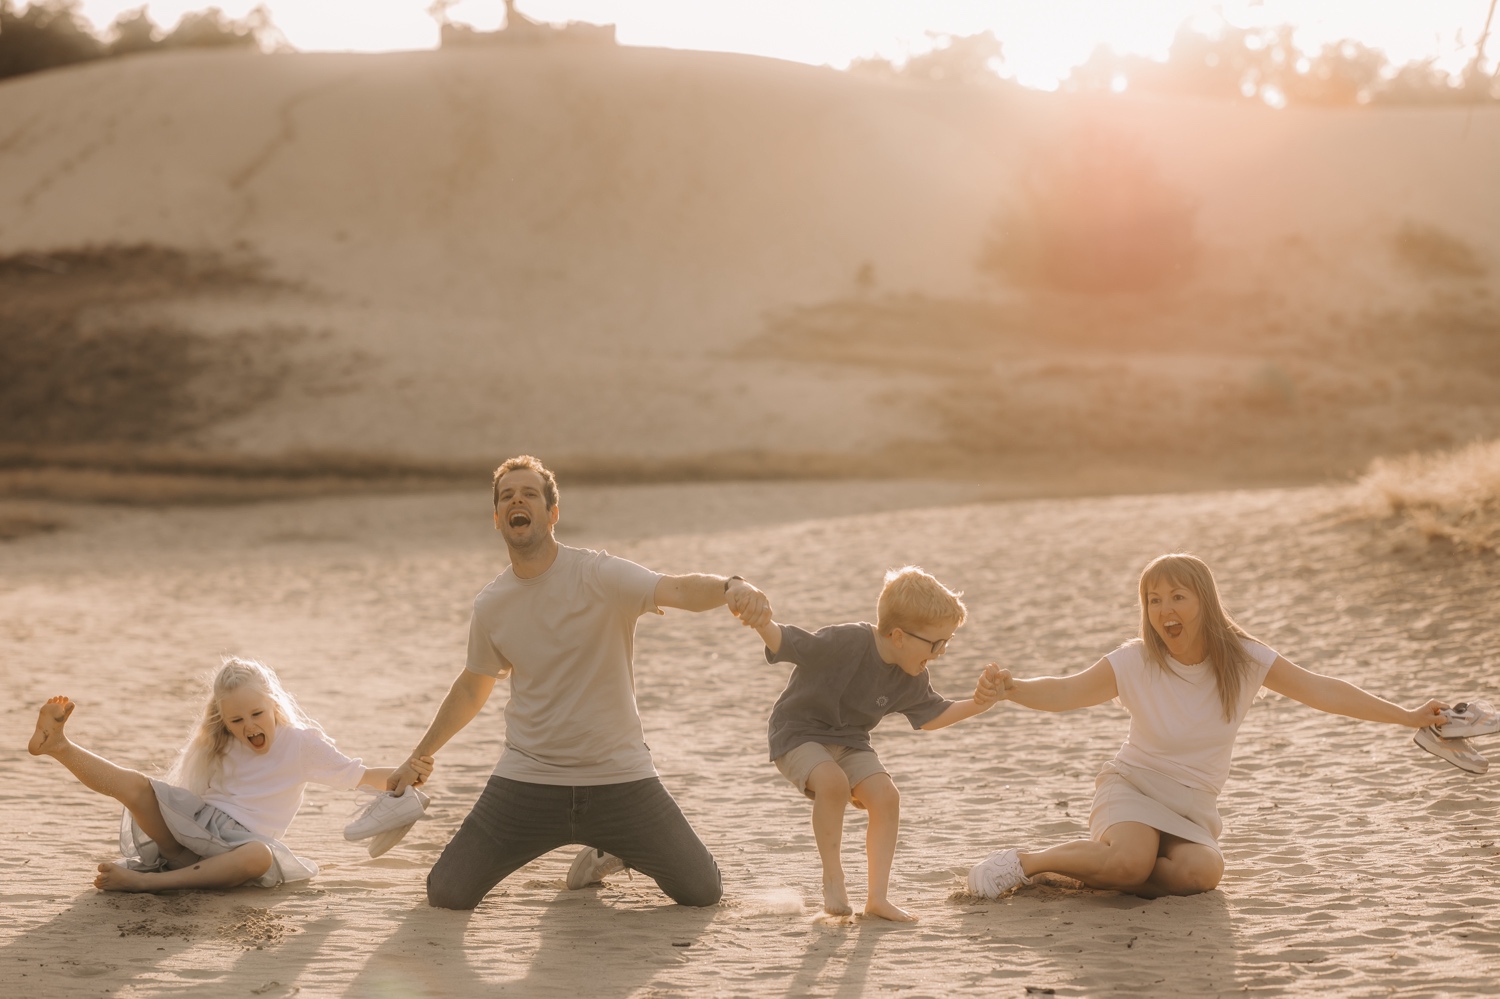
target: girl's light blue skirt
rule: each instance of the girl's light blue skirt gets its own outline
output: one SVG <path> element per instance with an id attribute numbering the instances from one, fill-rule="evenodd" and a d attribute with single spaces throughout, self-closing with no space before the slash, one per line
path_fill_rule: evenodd
<path id="1" fill-rule="evenodd" d="M 273 864 L 260 878 L 246 883 L 268 888 L 284 883 L 310 879 L 318 873 L 318 865 L 311 860 L 297 856 L 280 841 L 252 832 L 225 812 L 205 802 L 193 792 L 152 778 L 150 782 L 167 826 L 178 842 L 201 857 L 216 856 L 250 842 L 261 842 L 271 849 Z M 120 844 L 125 866 L 135 871 L 159 871 L 169 869 L 155 842 L 144 834 L 127 810 L 122 817 Z"/>

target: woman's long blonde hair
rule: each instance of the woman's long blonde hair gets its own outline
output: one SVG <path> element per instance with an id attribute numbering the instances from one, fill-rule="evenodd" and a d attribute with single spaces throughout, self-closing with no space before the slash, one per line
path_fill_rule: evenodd
<path id="1" fill-rule="evenodd" d="M 1257 641 L 1232 619 L 1222 605 L 1214 578 L 1206 563 L 1192 554 L 1174 553 L 1157 557 L 1146 566 L 1140 577 L 1141 637 L 1146 659 L 1162 669 L 1168 669 L 1169 650 L 1150 622 L 1148 607 L 1148 590 L 1162 581 L 1194 592 L 1200 603 L 1200 612 L 1208 663 L 1214 674 L 1225 721 L 1232 721 L 1236 713 L 1244 684 L 1253 667 L 1253 662 L 1242 641 Z"/>
<path id="2" fill-rule="evenodd" d="M 220 707 L 221 699 L 230 692 L 245 686 L 252 686 L 271 700 L 277 726 L 312 729 L 328 740 L 320 725 L 303 712 L 293 696 L 285 689 L 272 669 L 254 660 L 226 657 L 221 667 L 209 681 L 209 694 L 202 717 L 166 775 L 166 781 L 201 795 L 206 791 L 232 738 L 224 723 Z"/>

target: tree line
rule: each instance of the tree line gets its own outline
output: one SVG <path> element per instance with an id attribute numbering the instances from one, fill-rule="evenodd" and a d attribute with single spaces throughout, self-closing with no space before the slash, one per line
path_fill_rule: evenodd
<path id="1" fill-rule="evenodd" d="M 218 7 L 185 14 L 170 32 L 153 23 L 143 8 L 122 13 L 100 38 L 80 12 L 78 0 L 41 0 L 19 11 L 12 0 L 0 0 L 0 79 L 85 62 L 146 51 L 191 48 L 211 48 L 259 51 L 284 44 L 264 8 L 259 6 L 241 20 L 229 19 Z"/>
<path id="2" fill-rule="evenodd" d="M 1295 42 L 1293 27 L 1241 28 L 1225 23 L 1213 28 L 1195 27 L 1190 21 L 1177 31 L 1165 61 L 1116 52 L 1100 46 L 1060 84 L 1063 91 L 1081 93 L 1139 93 L 1233 101 L 1258 101 L 1276 107 L 1348 107 L 1364 105 L 1485 103 L 1500 100 L 1500 78 L 1485 67 L 1483 35 L 1464 69 L 1450 74 L 1431 59 L 1395 66 L 1381 51 L 1351 39 L 1328 44 L 1315 53 L 1303 52 Z M 1003 83 L 1004 45 L 991 31 L 965 36 L 939 36 L 933 49 L 898 64 L 882 58 L 856 59 L 849 68 L 853 72 L 939 84 Z"/>

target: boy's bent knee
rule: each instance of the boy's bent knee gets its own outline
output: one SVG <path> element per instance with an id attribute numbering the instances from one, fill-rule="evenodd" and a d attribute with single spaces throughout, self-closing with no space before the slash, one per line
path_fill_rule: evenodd
<path id="1" fill-rule="evenodd" d="M 813 768 L 807 779 L 806 788 L 816 797 L 826 797 L 838 800 L 847 800 L 851 792 L 848 777 L 836 762 L 827 761 Z"/>

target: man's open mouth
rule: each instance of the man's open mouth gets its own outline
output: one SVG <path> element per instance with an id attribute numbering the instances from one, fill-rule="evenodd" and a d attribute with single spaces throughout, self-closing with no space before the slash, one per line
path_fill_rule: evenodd
<path id="1" fill-rule="evenodd" d="M 530 515 L 523 511 L 516 511 L 510 514 L 507 523 L 512 527 L 521 527 L 528 526 L 531 522 Z"/>

